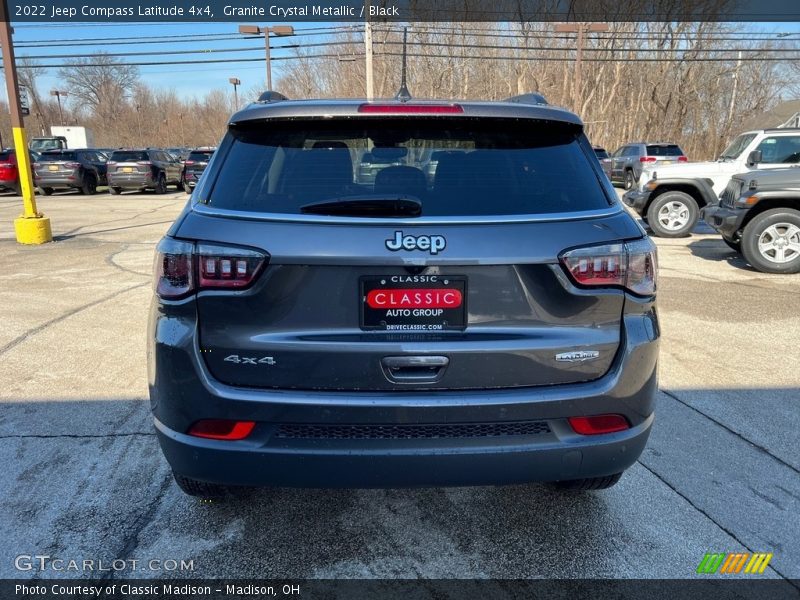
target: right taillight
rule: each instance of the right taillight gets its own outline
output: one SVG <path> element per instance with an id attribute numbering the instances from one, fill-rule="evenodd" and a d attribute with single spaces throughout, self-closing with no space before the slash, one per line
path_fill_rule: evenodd
<path id="1" fill-rule="evenodd" d="M 593 287 L 622 287 L 635 294 L 643 296 L 653 295 L 656 290 L 657 253 L 655 244 L 646 237 L 636 241 L 578 248 L 564 252 L 559 257 L 562 264 L 577 285 Z"/>
<path id="2" fill-rule="evenodd" d="M 261 271 L 267 260 L 267 255 L 256 250 L 212 244 L 186 242 L 164 237 L 157 246 L 155 268 L 155 290 L 158 296 L 165 299 L 179 299 L 201 289 L 241 289 L 250 285 Z"/>

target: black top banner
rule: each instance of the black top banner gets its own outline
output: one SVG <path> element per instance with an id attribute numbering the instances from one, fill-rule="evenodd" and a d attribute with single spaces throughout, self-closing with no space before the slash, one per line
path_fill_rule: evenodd
<path id="1" fill-rule="evenodd" d="M 6 0 L 12 22 L 170 22 L 174 21 L 201 22 L 290 22 L 311 21 L 349 22 L 369 20 L 376 22 L 502 21 L 507 22 L 565 21 L 588 22 L 699 21 L 793 22 L 800 21 L 800 0 L 349 0 L 321 2 L 294 0 Z"/>

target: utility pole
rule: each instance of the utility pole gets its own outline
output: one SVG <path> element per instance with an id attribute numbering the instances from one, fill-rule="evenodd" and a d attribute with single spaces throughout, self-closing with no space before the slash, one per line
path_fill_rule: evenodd
<path id="1" fill-rule="evenodd" d="M 739 78 L 739 74 L 742 64 L 742 51 L 739 51 L 736 66 L 733 75 L 733 81 L 731 99 L 727 118 L 728 130 L 732 126 L 733 118 L 737 96 Z"/>
<path id="2" fill-rule="evenodd" d="M 577 33 L 576 52 L 576 58 L 574 72 L 573 99 L 573 111 L 577 113 L 582 108 L 582 63 L 585 38 L 585 33 L 596 32 L 605 32 L 609 30 L 608 23 L 568 23 L 555 25 L 555 32 L 560 33 Z"/>
<path id="3" fill-rule="evenodd" d="M 135 104 L 135 108 L 137 116 L 138 140 L 140 147 L 144 147 L 142 131 L 141 121 L 140 108 L 141 108 L 139 104 Z"/>
<path id="4" fill-rule="evenodd" d="M 269 26 L 261 27 L 253 25 L 240 25 L 238 29 L 240 34 L 249 35 L 254 35 L 263 34 L 265 40 L 266 62 L 266 78 L 267 90 L 272 90 L 271 62 L 270 47 L 270 34 L 277 36 L 289 36 L 294 35 L 294 30 L 292 26 Z"/>
<path id="5" fill-rule="evenodd" d="M 365 30 L 364 34 L 365 50 L 366 91 L 366 98 L 371 101 L 374 97 L 374 84 L 373 61 L 373 52 L 372 25 L 369 17 L 370 5 L 370 0 L 365 0 Z"/>
<path id="6" fill-rule="evenodd" d="M 0 0 L 0 39 L 8 98 L 15 151 L 19 173 L 20 187 L 23 203 L 23 214 L 14 221 L 15 231 L 17 242 L 24 244 L 40 244 L 52 241 L 50 219 L 37 211 L 32 175 L 30 158 L 19 99 L 19 88 L 8 9 L 7 0 Z"/>

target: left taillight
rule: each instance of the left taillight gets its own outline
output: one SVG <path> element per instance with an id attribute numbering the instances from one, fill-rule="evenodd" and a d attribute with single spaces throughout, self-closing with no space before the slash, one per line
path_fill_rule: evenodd
<path id="1" fill-rule="evenodd" d="M 648 236 L 635 241 L 577 248 L 561 253 L 559 260 L 577 285 L 591 287 L 621 287 L 639 296 L 649 296 L 655 294 L 657 274 L 657 258 L 656 247 Z"/>
<path id="2" fill-rule="evenodd" d="M 196 254 L 198 269 L 198 282 L 200 288 L 241 288 L 246 287 L 252 283 L 264 265 L 266 258 L 265 254 L 250 249 L 198 243 Z"/>
<path id="3" fill-rule="evenodd" d="M 194 244 L 169 238 L 163 238 L 159 243 L 156 249 L 155 269 L 155 291 L 159 297 L 167 299 L 175 299 L 183 297 L 191 293 L 194 289 L 193 256 Z"/>
<path id="4" fill-rule="evenodd" d="M 201 243 L 197 244 L 164 237 L 157 247 L 155 270 L 155 290 L 159 297 L 166 299 L 179 299 L 201 289 L 242 289 L 250 285 L 262 270 L 268 258 L 266 254 L 253 249 Z"/>

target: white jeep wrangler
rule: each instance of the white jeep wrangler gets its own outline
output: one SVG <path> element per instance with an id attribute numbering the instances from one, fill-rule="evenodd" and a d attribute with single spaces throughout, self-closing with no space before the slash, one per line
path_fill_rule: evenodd
<path id="1" fill-rule="evenodd" d="M 800 128 L 782 128 L 746 132 L 738 136 L 719 157 L 715 162 L 680 163 L 643 169 L 637 185 L 623 196 L 623 202 L 634 209 L 649 226 L 654 235 L 662 237 L 680 237 L 690 234 L 699 219 L 700 209 L 710 203 L 715 203 L 732 176 L 749 170 L 777 168 L 800 164 Z"/>

